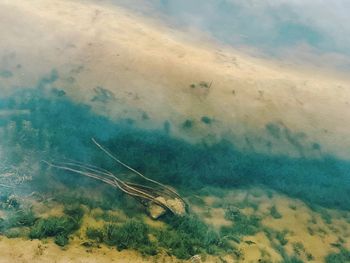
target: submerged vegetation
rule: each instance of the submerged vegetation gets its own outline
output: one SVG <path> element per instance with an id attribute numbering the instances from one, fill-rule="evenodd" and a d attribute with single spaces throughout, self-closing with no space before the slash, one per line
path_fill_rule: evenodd
<path id="1" fill-rule="evenodd" d="M 131 219 L 121 224 L 116 224 L 106 223 L 103 227 L 95 228 L 91 227 L 87 228 L 86 233 L 87 237 L 100 243 L 104 243 L 111 246 L 116 246 L 118 250 L 127 249 L 134 249 L 145 255 L 155 255 L 161 250 L 165 250 L 168 254 L 173 255 L 180 259 L 188 259 L 192 256 L 203 253 L 216 254 L 223 252 L 227 253 L 235 249 L 227 243 L 228 242 L 212 229 L 197 218 L 193 216 L 186 216 L 184 217 L 168 217 L 164 219 L 167 224 L 167 228 L 158 229 L 150 227 L 140 220 Z M 153 236 L 152 241 L 148 236 Z"/>
<path id="2" fill-rule="evenodd" d="M 220 252 L 230 253 L 235 249 L 231 246 L 230 246 L 226 239 L 222 237 L 216 232 L 194 216 L 188 216 L 186 217 L 171 217 L 167 218 L 168 227 L 164 230 L 160 230 L 157 235 L 160 246 L 166 248 L 168 252 L 181 259 L 185 259 L 197 254 L 207 253 L 210 254 L 217 254 Z"/>
<path id="3" fill-rule="evenodd" d="M 75 206 L 73 207 L 66 207 L 64 210 L 64 215 L 60 216 L 50 216 L 46 218 L 40 218 L 35 215 L 33 211 L 29 209 L 19 208 L 15 211 L 10 211 L 7 215 L 7 219 L 0 219 L 0 231 L 9 237 L 14 237 L 27 235 L 31 239 L 41 239 L 49 237 L 53 237 L 56 244 L 60 246 L 65 246 L 69 241 L 69 236 L 80 228 L 84 212 L 80 206 Z M 29 231 L 16 231 L 16 228 L 24 228 Z M 17 232 L 16 236 L 13 234 Z"/>
<path id="4" fill-rule="evenodd" d="M 48 237 L 54 237 L 56 245 L 63 246 L 69 243 L 68 238 L 70 234 L 79 228 L 79 223 L 72 218 L 67 216 L 60 217 L 51 217 L 43 219 L 39 219 L 31 230 L 29 234 L 29 238 L 34 239 L 42 239 Z"/>
<path id="5" fill-rule="evenodd" d="M 228 224 L 215 229 L 194 215 L 187 215 L 182 217 L 165 215 L 160 219 L 165 224 L 158 229 L 146 223 L 140 215 L 144 212 L 142 204 L 128 198 L 121 192 L 80 176 L 71 174 L 65 171 L 52 169 L 41 160 L 74 160 L 95 165 L 117 174 L 124 174 L 125 170 L 106 158 L 91 142 L 92 137 L 117 154 L 118 158 L 154 180 L 176 187 L 182 193 L 191 193 L 188 199 L 199 206 L 205 206 L 205 202 L 199 197 L 192 194 L 211 185 L 221 188 L 244 187 L 259 185 L 273 189 L 267 194 L 270 201 L 274 190 L 302 199 L 320 213 L 322 220 L 329 226 L 332 222 L 330 215 L 318 206 L 345 209 L 350 209 L 350 185 L 345 183 L 348 179 L 347 172 L 350 168 L 350 163 L 328 156 L 318 159 L 296 158 L 259 154 L 252 151 L 239 151 L 231 141 L 225 140 L 209 145 L 205 142 L 194 144 L 172 137 L 170 122 L 165 120 L 164 126 L 158 130 L 142 130 L 121 116 L 120 121 L 112 121 L 93 112 L 90 107 L 76 103 L 69 99 L 66 93 L 54 86 L 59 74 L 55 71 L 40 82 L 36 88 L 18 90 L 8 97 L 0 97 L 0 108 L 14 113 L 0 117 L 1 150 L 6 152 L 6 156 L 0 155 L 3 166 L 19 168 L 12 174 L 21 175 L 19 183 L 25 182 L 26 187 L 16 189 L 26 196 L 35 191 L 51 198 L 65 208 L 62 214 L 43 216 L 35 213 L 31 206 L 25 207 L 17 198 L 10 198 L 13 190 L 7 181 L 0 181 L 10 188 L 0 185 L 5 190 L 1 192 L 0 203 L 4 215 L 0 214 L 0 233 L 10 237 L 20 236 L 35 239 L 52 238 L 57 245 L 64 246 L 81 231 L 92 242 L 122 249 L 134 249 L 145 255 L 153 255 L 162 252 L 184 260 L 198 254 L 230 254 L 238 258 L 243 255 L 236 246 L 243 243 L 250 245 L 255 243 L 245 238 L 261 233 L 269 239 L 274 249 L 285 262 L 301 262 L 300 257 L 313 259 L 299 243 L 292 243 L 288 230 L 278 231 L 265 227 L 262 222 L 265 215 L 257 214 L 259 206 L 247 198 L 236 204 L 217 204 L 216 208 L 224 209 Z M 180 123 L 180 128 L 187 132 L 202 124 L 209 129 L 215 120 L 204 115 L 198 122 L 188 119 Z M 97 226 L 82 227 L 85 215 L 96 207 L 104 210 L 93 219 L 102 223 Z M 117 100 L 114 95 L 99 87 L 91 102 Z M 326 262 L 341 262 L 349 257 L 349 252 L 342 247 L 338 253 L 329 254 Z M 282 218 L 282 211 L 271 205 L 266 215 L 278 220 Z M 266 128 L 276 138 L 283 135 L 279 128 L 270 124 Z M 113 215 L 109 211 L 120 208 L 126 212 L 124 218 Z M 292 246 L 293 255 L 286 254 L 287 246 Z M 153 121 L 144 112 L 141 120 Z M 207 194 L 224 195 L 222 191 L 218 193 L 211 189 Z M 310 233 L 321 230 L 307 226 Z M 8 175 L 10 171 L 3 169 L 0 173 Z M 255 192 L 252 197 L 257 198 L 262 194 Z M 251 209 L 252 213 L 244 213 L 245 209 Z M 134 178 L 137 184 L 141 178 Z M 208 209 L 208 216 L 214 217 Z M 90 197 L 92 190 L 96 196 Z M 46 197 L 39 202 L 45 203 Z M 297 207 L 291 206 L 293 212 Z"/>
<path id="6" fill-rule="evenodd" d="M 248 216 L 239 211 L 240 210 L 235 207 L 229 207 L 228 209 L 227 207 L 225 214 L 225 218 L 233 222 L 233 226 L 229 227 L 222 227 L 221 232 L 223 235 L 237 242 L 239 242 L 239 240 L 242 236 L 253 235 L 260 231 L 261 231 L 262 227 L 261 226 L 261 220 L 262 219 L 257 216 L 253 215 L 252 216 Z"/>
<path id="7" fill-rule="evenodd" d="M 157 247 L 154 242 L 151 241 L 149 237 L 150 232 L 150 228 L 143 222 L 139 220 L 131 219 L 121 225 L 113 224 L 109 223 L 105 224 L 102 228 L 95 228 L 91 227 L 87 228 L 86 232 L 86 236 L 90 239 L 94 240 L 100 243 L 104 242 L 105 243 L 110 246 L 116 246 L 118 250 L 129 249 L 133 249 L 139 251 L 145 255 L 153 255 L 157 254 Z"/>
<path id="8" fill-rule="evenodd" d="M 350 262 L 350 251 L 342 247 L 339 252 L 340 253 L 332 253 L 326 256 L 325 261 L 325 263 L 337 263 Z"/>
<path id="9" fill-rule="evenodd" d="M 276 207 L 277 206 L 272 206 L 270 210 L 270 212 L 271 216 L 275 219 L 279 219 L 283 217 L 282 216 L 278 211 Z"/>
<path id="10" fill-rule="evenodd" d="M 229 187 L 257 184 L 262 184 L 312 204 L 344 209 L 350 209 L 350 185 L 342 182 L 348 181 L 346 171 L 350 169 L 350 163 L 328 156 L 321 159 L 291 158 L 284 156 L 274 156 L 238 151 L 232 143 L 224 139 L 216 144 L 209 146 L 205 144 L 191 144 L 179 139 L 173 138 L 164 129 L 147 131 L 139 129 L 125 121 L 113 122 L 102 116 L 94 114 L 88 106 L 75 103 L 62 93 L 58 96 L 54 82 L 58 77 L 56 71 L 38 83 L 38 88 L 18 90 L 8 97 L 0 98 L 0 110 L 14 111 L 14 114 L 3 116 L 0 121 L 1 145 L 8 155 L 3 162 L 25 168 L 33 177 L 32 185 L 36 188 L 44 183 L 47 170 L 42 162 L 39 167 L 40 171 L 33 171 L 34 167 L 30 164 L 41 160 L 69 158 L 113 170 L 117 172 L 122 170 L 102 156 L 91 143 L 92 136 L 116 153 L 118 157 L 132 167 L 146 175 L 163 183 L 193 189 L 210 185 Z M 74 186 L 78 177 L 67 176 L 61 172 L 55 180 Z M 185 120 L 182 128 L 189 129 L 194 125 L 192 120 Z"/>
<path id="11" fill-rule="evenodd" d="M 188 259 L 196 255 L 211 255 L 219 257 L 227 255 L 236 260 L 243 259 L 247 254 L 240 249 L 243 245 L 260 247 L 255 237 L 264 235 L 270 243 L 272 248 L 281 258 L 281 262 L 305 262 L 314 260 L 314 256 L 308 252 L 302 242 L 295 242 L 290 238 L 293 234 L 293 229 L 278 230 L 267 226 L 263 223 L 266 218 L 273 219 L 269 209 L 262 213 L 257 196 L 263 201 L 269 194 L 260 192 L 241 188 L 240 192 L 250 191 L 248 195 L 242 195 L 237 199 L 228 199 L 227 193 L 216 200 L 222 200 L 223 206 L 218 206 L 213 202 L 212 207 L 226 212 L 222 216 L 231 223 L 214 229 L 204 218 L 208 220 L 215 220 L 217 215 L 208 209 L 208 214 L 202 217 L 206 212 L 198 216 L 194 213 L 181 217 L 167 214 L 160 219 L 161 223 L 154 225 L 145 220 L 141 204 L 138 206 L 135 200 L 127 196 L 112 196 L 106 191 L 108 199 L 122 198 L 119 202 L 101 207 L 100 198 L 97 191 L 75 195 L 65 195 L 61 191 L 53 194 L 51 200 L 38 199 L 34 202 L 46 207 L 44 216 L 30 208 L 33 202 L 25 199 L 16 199 L 16 207 L 3 208 L 0 213 L 7 215 L 0 220 L 0 233 L 10 238 L 19 237 L 34 239 L 50 240 L 63 247 L 69 244 L 71 240 L 77 241 L 88 250 L 97 249 L 104 245 L 118 250 L 131 249 L 138 251 L 142 256 L 151 256 L 161 254 L 171 255 L 181 259 Z M 340 237 L 337 243 L 331 244 L 334 248 L 339 249 L 339 253 L 332 253 L 327 256 L 327 262 L 347 262 L 342 260 L 347 258 L 347 250 L 342 247 L 346 241 Z M 191 204 L 206 208 L 206 203 L 201 196 L 191 196 Z M 261 250 L 262 262 L 269 262 L 270 254 Z M 59 211 L 50 212 L 53 207 L 60 207 Z M 3 202 L 7 201 L 10 197 L 2 197 Z M 331 230 L 331 225 L 324 223 L 328 227 L 327 231 Z M 214 188 L 211 193 L 216 193 Z M 211 190 L 207 189 L 206 194 Z M 314 213 L 320 214 L 310 209 Z"/>
<path id="12" fill-rule="evenodd" d="M 201 121 L 206 124 L 208 124 L 208 125 L 212 123 L 213 120 L 209 117 L 207 116 L 203 116 L 202 118 L 201 116 Z"/>

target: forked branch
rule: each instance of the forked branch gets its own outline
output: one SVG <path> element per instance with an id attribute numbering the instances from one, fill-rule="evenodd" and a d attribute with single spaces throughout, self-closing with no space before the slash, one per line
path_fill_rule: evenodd
<path id="1" fill-rule="evenodd" d="M 155 205 L 172 212 L 173 214 L 182 215 L 186 212 L 186 203 L 182 197 L 177 192 L 165 185 L 147 177 L 121 161 L 117 158 L 109 151 L 99 144 L 96 140 L 91 138 L 95 145 L 111 158 L 121 165 L 142 178 L 146 181 L 153 184 L 153 187 L 129 182 L 125 182 L 109 171 L 93 165 L 85 164 L 76 161 L 64 162 L 49 163 L 45 161 L 49 166 L 68 171 L 101 181 L 113 187 L 118 189 L 127 194 L 143 201 L 153 206 Z"/>

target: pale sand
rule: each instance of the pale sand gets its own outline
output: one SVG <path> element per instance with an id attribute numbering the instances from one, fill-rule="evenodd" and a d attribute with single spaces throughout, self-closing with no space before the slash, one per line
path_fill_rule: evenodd
<path id="1" fill-rule="evenodd" d="M 240 148 L 277 154 L 300 155 L 299 151 L 284 138 L 280 139 L 274 138 L 265 131 L 265 125 L 270 122 L 278 123 L 295 133 L 304 132 L 307 137 L 299 136 L 299 143 L 303 145 L 304 155 L 319 156 L 319 151 L 311 150 L 311 143 L 320 143 L 322 152 L 332 153 L 349 160 L 350 139 L 348 135 L 350 128 L 350 83 L 348 79 L 333 76 L 306 69 L 288 68 L 275 61 L 268 61 L 251 57 L 227 47 L 223 47 L 196 38 L 158 24 L 155 20 L 145 19 L 120 8 L 70 0 L 5 0 L 0 2 L 0 70 L 10 70 L 15 75 L 11 78 L 0 78 L 1 95 L 18 86 L 32 86 L 53 68 L 58 70 L 60 78 L 54 85 L 65 89 L 67 93 L 78 101 L 91 104 L 97 112 L 105 114 L 114 119 L 129 117 L 140 121 L 142 112 L 147 112 L 153 124 L 142 123 L 138 125 L 146 128 L 161 127 L 164 121 L 169 120 L 172 124 L 172 134 L 191 140 L 205 137 L 215 141 L 226 135 Z M 0 242 L 1 262 L 112 262 L 144 262 L 141 256 L 134 252 L 118 252 L 114 249 L 104 248 L 88 253 L 77 243 L 73 243 L 65 252 L 50 241 L 43 250 L 38 247 L 41 242 L 2 238 Z M 331 251 L 335 251 L 330 244 L 337 238 L 316 214 L 317 222 L 327 230 L 327 234 L 310 236 L 306 230 L 307 222 L 314 213 L 301 203 L 296 203 L 297 211 L 288 208 L 288 202 L 296 202 L 280 195 L 271 199 L 255 198 L 261 201 L 260 212 L 267 211 L 273 203 L 284 217 L 280 219 L 265 218 L 264 224 L 280 230 L 293 227 L 293 234 L 288 234 L 289 244 L 285 245 L 290 250 L 291 241 L 301 241 L 317 262 Z M 265 249 L 272 259 L 280 259 L 271 247 L 265 235 L 261 233 L 248 239 L 254 241 L 257 245 L 242 245 L 242 250 L 246 252 L 245 263 L 260 257 L 260 250 Z M 90 102 L 96 86 L 102 86 L 111 90 L 118 99 L 105 105 Z M 215 207 L 210 210 L 214 212 L 206 221 L 211 222 L 218 228 L 229 223 L 224 217 L 224 210 Z M 343 229 L 340 234 L 346 242 L 346 247 L 350 247 L 348 223 L 339 218 L 331 224 L 336 228 Z M 194 133 L 183 132 L 179 127 L 185 119 L 196 119 Z M 213 82 L 209 93 L 188 86 L 201 81 Z M 210 127 L 200 122 L 200 118 L 205 115 L 215 119 Z M 205 215 L 208 210 L 194 207 L 194 212 Z M 240 198 L 246 195 L 241 192 L 239 197 L 234 193 L 228 198 Z M 272 142 L 272 149 L 265 147 L 268 141 Z M 248 208 L 246 213 L 253 213 Z"/>
<path id="2" fill-rule="evenodd" d="M 293 255 L 293 243 L 300 242 L 303 244 L 306 252 L 311 253 L 314 259 L 309 261 L 306 260 L 306 254 L 302 252 L 300 257 L 307 262 L 323 262 L 325 256 L 332 252 L 339 252 L 331 243 L 337 243 L 339 238 L 343 239 L 345 248 L 350 249 L 350 224 L 343 215 L 345 214 L 350 219 L 350 213 L 326 209 L 332 219 L 332 224 L 326 224 L 318 213 L 312 210 L 301 201 L 279 194 L 273 192 L 273 197 L 269 197 L 262 189 L 244 189 L 240 190 L 236 189 L 227 193 L 224 197 L 220 197 L 209 196 L 205 198 L 206 204 L 204 207 L 194 206 L 193 212 L 195 212 L 209 224 L 212 224 L 216 229 L 232 224 L 224 218 L 224 208 L 217 208 L 218 204 L 222 204 L 224 207 L 228 205 L 239 206 L 243 203 L 248 201 L 258 205 L 258 209 L 256 212 L 250 207 L 239 210 L 248 215 L 254 214 L 263 218 L 262 225 L 278 231 L 289 230 L 285 238 L 289 241 L 284 247 L 289 256 Z M 278 262 L 283 258 L 274 250 L 271 243 L 264 232 L 262 231 L 253 236 L 246 236 L 243 240 L 256 242 L 253 244 L 247 244 L 242 242 L 237 246 L 243 253 L 244 257 L 236 262 L 257 262 L 258 259 L 272 260 L 272 262 Z M 277 211 L 283 216 L 279 219 L 273 218 L 270 214 L 270 209 L 275 204 Z M 314 231 L 312 235 L 308 232 L 307 227 L 311 227 Z M 311 218 L 315 218 L 316 224 L 311 223 Z M 235 262 L 231 256 L 227 262 Z M 321 227 L 326 233 L 319 231 Z M 266 254 L 264 257 L 262 253 Z"/>
<path id="3" fill-rule="evenodd" d="M 85 235 L 86 227 L 101 227 L 106 223 L 102 220 L 95 220 L 94 215 L 104 212 L 100 209 L 96 209 L 90 210 L 85 207 L 85 212 L 81 228 L 73 235 L 69 245 L 63 248 L 56 245 L 51 238 L 41 240 L 31 240 L 19 238 L 14 238 L 10 239 L 0 235 L 0 263 L 30 263 L 34 262 L 43 263 L 100 263 L 108 262 L 123 263 L 128 262 L 132 263 L 147 262 L 181 262 L 175 258 L 161 253 L 154 257 L 143 257 L 140 253 L 130 250 L 117 251 L 116 247 L 108 247 L 104 245 L 89 247 L 85 247 L 81 244 L 88 240 Z M 45 205 L 34 201 L 27 200 L 32 206 L 37 215 L 41 217 L 58 216 L 62 215 L 62 206 L 54 202 L 49 202 Z M 145 218 L 145 222 L 154 227 L 163 227 L 164 223 Z M 127 219 L 122 211 L 112 211 L 111 214 L 118 217 L 122 222 Z"/>
<path id="4" fill-rule="evenodd" d="M 303 244 L 305 251 L 300 253 L 300 257 L 307 262 L 322 262 L 329 253 L 338 251 L 332 244 L 339 243 L 339 238 L 343 238 L 343 247 L 350 249 L 350 212 L 341 212 L 333 210 L 326 210 L 332 218 L 332 224 L 325 223 L 320 214 L 312 210 L 301 201 L 276 193 L 271 197 L 262 189 L 235 189 L 226 193 L 224 197 L 206 196 L 204 205 L 191 205 L 191 211 L 217 230 L 221 227 L 233 225 L 230 221 L 225 218 L 225 206 L 235 206 L 239 207 L 243 204 L 256 204 L 258 210 L 254 211 L 251 206 L 241 207 L 240 211 L 248 215 L 256 215 L 262 217 L 262 226 L 277 231 L 288 231 L 285 237 L 288 241 L 284 248 L 290 256 L 294 254 L 293 244 L 299 242 Z M 40 241 L 36 240 L 31 241 L 17 238 L 11 239 L 0 236 L 1 263 L 14 262 L 88 262 L 184 262 L 168 256 L 163 253 L 155 257 L 143 257 L 137 252 L 126 250 L 119 252 L 114 248 L 105 246 L 88 248 L 80 245 L 86 241 L 85 232 L 87 227 L 100 227 L 104 224 L 104 220 L 96 220 L 95 215 L 104 212 L 99 209 L 90 210 L 86 208 L 82 228 L 76 233 L 68 246 L 63 249 L 53 243 L 52 239 Z M 242 256 L 239 260 L 231 254 L 220 256 L 228 262 L 255 262 L 259 259 L 269 260 L 273 262 L 278 262 L 282 259 L 262 229 L 258 233 L 252 236 L 245 236 L 240 244 L 234 244 L 242 252 Z M 46 207 L 47 212 L 42 205 L 40 216 L 60 215 L 62 207 L 49 202 Z M 145 216 L 144 221 L 152 227 L 161 228 L 166 226 L 163 222 L 151 220 Z M 110 212 L 118 218 L 115 223 L 124 222 L 127 218 L 121 210 Z M 282 217 L 278 219 L 271 217 L 270 210 L 273 204 Z M 220 257 L 208 256 L 202 260 L 208 262 L 221 262 Z M 313 256 L 313 260 L 306 261 L 307 252 Z M 39 204 L 33 203 L 37 213 Z M 314 233 L 308 232 L 308 226 L 312 229 Z"/>
<path id="5" fill-rule="evenodd" d="M 251 57 L 230 48 L 211 43 L 205 38 L 180 32 L 170 27 L 163 26 L 155 20 L 143 18 L 118 7 L 84 1 L 58 0 L 35 0 L 31 1 L 9 0 L 0 2 L 0 42 L 1 70 L 13 71 L 13 78 L 0 78 L 0 87 L 32 86 L 53 68 L 58 70 L 60 78 L 54 85 L 65 90 L 78 101 L 94 104 L 94 109 L 113 118 L 132 118 L 139 121 L 144 111 L 152 121 L 140 121 L 138 125 L 148 128 L 161 127 L 166 120 L 170 120 L 172 134 L 191 140 L 204 138 L 214 142 L 225 136 L 234 142 L 238 148 L 276 154 L 319 156 L 320 152 L 317 148 L 312 149 L 312 143 L 321 144 L 321 152 L 334 154 L 349 159 L 350 139 L 348 135 L 350 128 L 350 80 L 304 68 L 288 68 L 277 61 L 269 61 Z M 95 86 L 102 86 L 111 90 L 117 99 L 105 105 L 91 102 Z M 297 142 L 294 146 L 286 136 L 275 138 L 265 130 L 265 125 L 270 122 L 279 123 L 281 128 L 287 127 Z M 209 93 L 199 88 L 191 89 L 190 85 L 202 81 L 213 82 Z M 193 132 L 184 132 L 180 126 L 185 119 L 196 120 Z M 209 127 L 199 120 L 204 114 L 215 120 Z"/>
<path id="6" fill-rule="evenodd" d="M 30 263 L 34 262 L 47 263 L 105 263 L 109 262 L 124 263 L 154 262 L 155 258 L 144 258 L 137 253 L 132 251 L 126 251 L 126 250 L 119 252 L 115 249 L 108 248 L 104 246 L 100 248 L 90 250 L 83 247 L 78 243 L 73 243 L 66 249 L 62 249 L 51 242 L 45 244 L 38 240 L 28 241 L 20 239 L 8 239 L 4 237 L 0 237 L 0 248 L 1 252 L 0 261 L 2 263 Z M 166 262 L 177 262 L 177 260 L 166 257 L 159 256 L 159 262 L 163 261 L 163 257 Z"/>

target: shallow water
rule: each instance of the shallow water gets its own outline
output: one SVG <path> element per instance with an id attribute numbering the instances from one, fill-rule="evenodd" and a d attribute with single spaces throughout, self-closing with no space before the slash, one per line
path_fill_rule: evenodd
<path id="1" fill-rule="evenodd" d="M 217 51 L 221 44 L 213 43 L 195 46 L 187 42 L 184 32 L 166 31 L 160 26 L 129 11 L 91 2 L 82 5 L 68 0 L 55 3 L 42 0 L 33 5 L 17 2 L 0 4 L 31 21 L 35 30 L 18 35 L 16 23 L 11 24 L 16 31 L 0 27 L 6 40 L 2 43 L 0 77 L 0 256 L 0 262 L 70 262 L 139 262 L 195 262 L 195 256 L 205 262 L 350 262 L 350 170 L 348 130 L 348 81 L 333 76 L 323 79 L 320 72 L 309 75 L 281 67 L 276 72 L 270 61 L 255 60 L 233 51 Z M 101 167 L 125 181 L 150 186 L 143 178 L 116 162 L 94 144 L 94 139 L 124 163 L 148 177 L 176 190 L 187 204 L 186 216 L 176 216 L 169 210 L 157 220 L 152 219 L 149 209 L 150 203 L 125 194 L 118 188 L 79 173 L 56 168 L 49 163 L 60 164 L 101 175 Z M 281 25 L 284 40 L 265 38 L 269 45 L 290 45 L 302 36 L 314 43 L 322 43 L 317 34 L 298 26 Z M 146 15 L 156 6 L 176 19 L 184 14 L 204 17 L 195 0 L 187 5 L 173 7 L 169 0 L 149 7 L 135 9 Z M 46 34 L 41 43 L 32 40 L 48 29 L 39 26 L 42 20 L 57 27 L 57 32 Z M 224 16 L 210 30 L 216 38 L 222 33 L 216 27 L 229 17 Z M 17 15 L 4 11 L 5 22 L 18 21 Z M 221 1 L 220 12 L 214 8 L 211 13 L 234 12 Z M 253 30 L 248 30 L 253 36 L 247 40 L 251 46 L 258 37 Z M 121 1 L 114 1 L 113 7 L 121 5 Z M 197 60 L 206 55 L 205 63 Z M 23 49 L 28 43 L 33 49 Z"/>
<path id="2" fill-rule="evenodd" d="M 252 232 L 236 233 L 238 240 L 246 235 L 250 237 L 243 247 L 246 257 L 253 259 L 268 248 L 256 233 L 269 233 L 274 230 L 266 230 L 269 225 L 284 237 L 282 245 L 271 243 L 279 248 L 265 253 L 274 259 L 280 253 L 286 260 L 288 253 L 281 250 L 288 242 L 292 246 L 299 246 L 308 231 L 312 233 L 310 239 L 305 245 L 313 251 L 312 242 L 318 242 L 327 238 L 331 244 L 338 244 L 342 247 L 347 244 L 348 232 L 339 229 L 348 229 L 348 219 L 350 184 L 344 183 L 348 180 L 349 162 L 330 156 L 315 159 L 303 157 L 295 158 L 263 154 L 237 150 L 233 143 L 224 140 L 210 146 L 204 142 L 195 144 L 173 137 L 167 129 L 159 130 L 145 130 L 137 127 L 137 122 L 126 120 L 112 121 L 93 112 L 90 107 L 76 103 L 57 89 L 52 89 L 47 85 L 55 82 L 51 81 L 42 81 L 37 87 L 19 89 L 10 96 L 1 98 L 0 103 L 1 109 L 8 113 L 1 118 L 2 152 L 6 153 L 2 158 L 3 172 L 16 170 L 17 175 L 28 179 L 17 185 L 10 182 L 10 186 L 15 186 L 15 195 L 22 196 L 34 192 L 53 197 L 60 202 L 77 202 L 92 208 L 99 207 L 103 209 L 121 209 L 132 218 L 144 209 L 133 201 L 131 205 L 126 205 L 125 197 L 118 191 L 104 187 L 93 181 L 74 174 L 49 168 L 42 160 L 74 160 L 99 166 L 117 173 L 124 172 L 122 168 L 117 166 L 92 143 L 91 138 L 95 138 L 131 166 L 153 179 L 172 186 L 189 199 L 191 209 L 209 224 L 221 231 L 231 225 L 227 215 L 227 209 L 235 208 L 254 215 L 260 222 Z M 97 187 L 103 194 L 101 198 L 98 191 L 91 200 L 85 196 L 86 189 L 93 189 Z M 3 203 L 12 192 L 11 188 L 3 188 Z M 301 258 L 319 252 L 297 252 Z M 251 245 L 258 243 L 260 248 L 251 255 Z M 9 183 L 7 176 L 2 176 L 2 184 Z M 247 220 L 243 228 L 256 224 Z M 242 200 L 235 200 L 236 196 L 241 194 L 246 197 Z M 315 223 L 308 222 L 315 216 L 319 218 Z M 253 186 L 264 190 L 250 190 Z M 228 197 L 226 202 L 226 194 L 233 197 L 234 202 Z M 193 197 L 197 195 L 201 196 L 197 202 Z M 70 196 L 69 192 L 82 194 Z M 67 198 L 60 199 L 57 194 L 63 197 L 68 194 Z M 212 197 L 215 201 L 205 201 Z M 294 243 L 288 241 L 288 235 Z M 43 208 L 39 214 L 47 210 Z M 215 191 L 208 187 L 214 187 Z"/>

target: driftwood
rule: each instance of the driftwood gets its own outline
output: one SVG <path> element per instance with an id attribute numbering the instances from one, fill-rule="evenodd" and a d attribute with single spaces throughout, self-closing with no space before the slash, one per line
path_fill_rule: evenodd
<path id="1" fill-rule="evenodd" d="M 121 179 L 109 171 L 93 165 L 80 163 L 75 161 L 50 163 L 46 162 L 49 166 L 79 174 L 88 177 L 101 181 L 113 187 L 118 189 L 131 196 L 141 201 L 142 203 L 147 205 L 151 216 L 156 219 L 167 211 L 169 211 L 176 215 L 184 215 L 186 212 L 187 205 L 184 199 L 173 189 L 161 183 L 151 179 L 145 176 L 131 167 L 127 165 L 118 159 L 111 153 L 94 139 L 92 139 L 93 143 L 107 155 L 121 165 L 130 171 L 139 176 L 152 186 L 138 184 L 121 180 Z"/>

